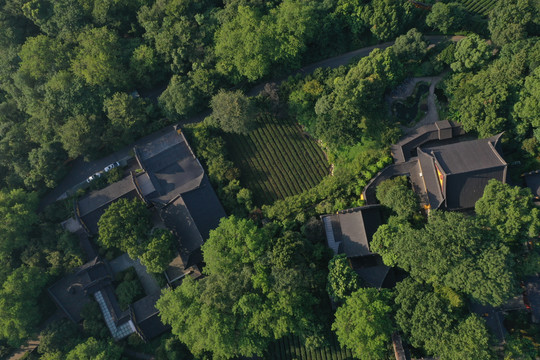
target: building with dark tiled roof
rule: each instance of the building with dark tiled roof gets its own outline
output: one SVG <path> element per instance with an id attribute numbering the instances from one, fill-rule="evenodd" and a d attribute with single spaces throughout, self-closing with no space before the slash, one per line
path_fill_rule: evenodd
<path id="1" fill-rule="evenodd" d="M 393 286 L 393 274 L 391 268 L 383 264 L 380 256 L 371 252 L 370 247 L 371 240 L 378 227 L 382 222 L 380 213 L 381 205 L 371 205 L 340 211 L 335 214 L 325 215 L 321 217 L 324 225 L 328 245 L 333 251 L 335 255 L 340 254 L 345 254 L 349 260 L 356 273 L 369 285 L 377 288 Z"/>
<path id="2" fill-rule="evenodd" d="M 422 147 L 418 149 L 418 157 L 420 169 L 431 209 L 444 208 L 450 210 L 473 208 L 476 202 L 483 194 L 484 189 L 490 179 L 496 179 L 504 183 L 506 182 L 507 164 L 501 156 L 500 145 L 500 138 L 502 134 L 486 139 L 480 139 L 472 141 L 465 141 L 439 146 Z"/>
<path id="3" fill-rule="evenodd" d="M 123 198 L 131 199 L 140 198 L 152 209 L 154 224 L 159 227 L 165 227 L 171 231 L 178 240 L 176 247 L 177 256 L 171 262 L 165 272 L 169 284 L 176 285 L 184 276 L 201 277 L 200 265 L 203 259 L 201 249 L 211 230 L 217 227 L 221 218 L 226 215 L 201 165 L 193 153 L 181 131 L 176 128 L 157 139 L 133 149 L 137 161 L 141 169 L 119 181 L 104 188 L 90 193 L 75 204 L 76 219 L 88 235 L 95 235 L 99 232 L 97 224 L 101 216 L 111 204 Z M 130 305 L 130 309 L 125 311 L 119 309 L 112 285 L 111 274 L 106 264 L 96 259 L 79 269 L 75 273 L 60 280 L 49 289 L 50 296 L 72 321 L 79 322 L 81 309 L 89 300 L 89 296 L 93 296 L 99 304 L 108 327 L 113 337 L 117 340 L 136 332 L 146 341 L 160 334 L 167 329 L 160 321 L 155 305 L 160 293 L 147 293 L 146 297 Z"/>
<path id="4" fill-rule="evenodd" d="M 161 322 L 158 316 L 158 312 L 155 306 L 159 293 L 151 296 L 147 296 L 131 305 L 128 310 L 121 310 L 114 289 L 112 272 L 107 262 L 96 258 L 77 269 L 71 274 L 59 280 L 48 289 L 49 294 L 57 305 L 73 322 L 77 323 L 81 321 L 81 312 L 85 305 L 90 302 L 90 297 L 94 297 L 100 308 L 105 322 L 114 340 L 119 340 L 137 332 L 143 339 L 147 340 L 159 335 L 168 329 Z"/>

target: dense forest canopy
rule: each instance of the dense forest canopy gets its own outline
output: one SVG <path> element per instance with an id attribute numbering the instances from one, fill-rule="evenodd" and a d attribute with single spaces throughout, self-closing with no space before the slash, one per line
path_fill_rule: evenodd
<path id="1" fill-rule="evenodd" d="M 520 173 L 540 168 L 540 6 L 537 0 L 501 0 L 482 3 L 483 12 L 477 12 L 471 1 L 426 1 L 421 4 L 404 0 L 0 0 L 0 329 L 0 357 L 37 333 L 41 322 L 54 311 L 44 289 L 84 261 L 77 239 L 58 224 L 71 216 L 73 198 L 40 208 L 40 198 L 63 179 L 75 159 L 90 161 L 105 156 L 164 126 L 193 119 L 193 115 L 210 114 L 203 122 L 184 129 L 228 215 L 203 246 L 204 278 L 164 291 L 158 305 L 162 320 L 173 329 L 153 349 L 158 359 L 263 356 L 275 340 L 292 335 L 311 350 L 326 345 L 333 330 L 340 344 L 361 359 L 386 358 L 392 333 L 398 330 L 417 356 L 437 356 L 443 359 L 487 359 L 496 357 L 484 319 L 470 312 L 471 304 L 499 307 L 521 292 L 520 281 L 540 271 L 537 242 L 540 231 L 540 211 L 532 204 L 530 191 L 492 180 L 471 214 L 436 211 L 426 218 L 406 178 L 398 177 L 379 185 L 375 195 L 384 209 L 385 224 L 379 227 L 371 246 L 386 265 L 396 267 L 404 279 L 393 290 L 367 288 L 345 256 L 331 257 L 318 216 L 365 204 L 361 193 L 372 177 L 392 161 L 388 149 L 410 125 L 391 112 L 388 100 L 394 90 L 411 77 L 441 77 L 435 91 L 440 118 L 459 122 L 470 136 L 487 137 L 501 132 L 512 184 L 521 184 Z M 227 142 L 235 136 L 245 136 L 263 124 L 263 118 L 284 122 L 325 151 L 331 170 L 317 185 L 260 207 L 242 179 Z M 150 216 L 143 202 L 119 201 L 111 206 L 100 221 L 98 245 L 106 252 L 124 251 L 141 261 L 151 273 L 161 273 L 173 256 L 171 232 L 151 230 Z M 58 321 L 43 330 L 38 356 L 45 359 L 120 359 L 124 343 L 112 344 L 97 303 L 83 309 L 81 327 Z M 512 331 L 499 355 L 509 359 L 537 355 L 540 330 L 525 320 L 530 328 Z M 322 68 L 277 82 L 309 63 L 388 41 L 393 42 L 337 68 Z M 271 82 L 257 96 L 247 97 L 246 92 L 261 82 Z M 128 338 L 127 345 L 145 350 L 137 338 Z M 137 291 L 125 282 L 122 295 Z M 112 173 L 106 181 L 114 182 L 121 173 Z M 463 35 L 450 41 L 442 35 Z"/>

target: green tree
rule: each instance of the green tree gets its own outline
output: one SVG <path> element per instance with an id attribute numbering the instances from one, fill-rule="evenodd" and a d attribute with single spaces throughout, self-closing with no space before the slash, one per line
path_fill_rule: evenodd
<path id="1" fill-rule="evenodd" d="M 455 2 L 448 3 L 436 2 L 429 13 L 426 18 L 426 24 L 431 27 L 437 29 L 446 34 L 453 33 L 462 29 L 467 19 L 467 11 L 461 3 Z"/>
<path id="2" fill-rule="evenodd" d="M 531 30 L 534 32 L 534 27 L 540 25 L 540 18 L 538 14 L 538 3 L 530 0 L 511 0 L 507 1 L 499 0 L 490 13 L 488 27 L 491 34 L 491 38 L 495 44 L 500 46 L 520 40 L 527 37 L 527 32 Z"/>
<path id="3" fill-rule="evenodd" d="M 376 196 L 382 205 L 388 207 L 396 212 L 398 216 L 407 219 L 412 217 L 419 209 L 418 198 L 411 188 L 408 181 L 407 177 L 401 176 L 393 179 L 389 179 L 382 182 L 376 187 Z"/>
<path id="4" fill-rule="evenodd" d="M 14 347 L 21 345 L 35 330 L 41 319 L 41 311 L 38 305 L 38 298 L 43 290 L 48 280 L 47 274 L 41 268 L 21 266 L 14 271 L 7 279 L 2 286 L 0 293 L 0 337 L 7 341 L 7 343 Z"/>
<path id="5" fill-rule="evenodd" d="M 132 142 L 143 133 L 148 123 L 148 117 L 146 113 L 147 105 L 143 99 L 133 97 L 126 93 L 115 93 L 112 97 L 104 100 L 104 108 L 108 121 L 105 132 L 102 137 L 103 143 L 112 148 L 117 149 L 122 146 Z"/>
<path id="6" fill-rule="evenodd" d="M 336 301 L 343 301 L 360 287 L 360 281 L 358 276 L 351 267 L 345 255 L 341 254 L 333 257 L 330 261 L 328 265 L 329 270 L 327 287 L 327 291 L 332 298 Z"/>
<path id="7" fill-rule="evenodd" d="M 404 35 L 397 37 L 394 44 L 392 48 L 400 59 L 407 61 L 411 60 L 418 61 L 423 59 L 427 52 L 428 44 L 424 39 L 422 33 L 415 28 L 413 28 Z"/>
<path id="8" fill-rule="evenodd" d="M 80 341 L 80 336 L 78 326 L 71 321 L 62 319 L 51 323 L 40 335 L 40 342 L 37 350 L 41 354 L 59 353 L 61 354 L 66 352 L 76 346 Z"/>
<path id="9" fill-rule="evenodd" d="M 98 121 L 95 115 L 83 116 L 85 115 L 76 115 L 76 116 L 69 118 L 60 130 L 60 137 L 63 147 L 70 158 L 75 158 L 82 155 L 86 159 L 90 159 L 97 151 L 100 144 L 95 137 L 96 133 L 99 133 Z"/>
<path id="10" fill-rule="evenodd" d="M 391 339 L 391 335 L 394 330 L 393 322 L 391 316 L 392 310 L 391 305 L 391 296 L 388 290 L 379 290 L 372 288 L 360 289 L 349 296 L 344 305 L 338 308 L 335 315 L 335 320 L 332 326 L 332 330 L 336 332 L 340 345 L 345 346 L 351 350 L 354 356 L 363 359 L 384 359 L 387 355 Z"/>
<path id="11" fill-rule="evenodd" d="M 138 299 L 143 295 L 144 295 L 144 291 L 138 279 L 126 281 L 121 282 L 116 288 L 115 291 L 121 309 L 126 310 L 128 309 L 128 306 Z"/>
<path id="12" fill-rule="evenodd" d="M 389 40 L 396 37 L 406 29 L 410 28 L 409 23 L 413 19 L 412 6 L 409 2 L 404 2 L 397 0 L 375 0 L 371 2 L 372 10 L 364 13 L 364 18 L 367 18 L 371 27 L 371 31 L 376 38 L 380 40 Z"/>
<path id="13" fill-rule="evenodd" d="M 52 143 L 47 143 L 38 148 L 31 150 L 28 156 L 30 170 L 24 180 L 26 185 L 32 188 L 39 188 L 43 184 L 49 188 L 54 188 L 57 184 L 57 183 L 64 174 L 66 170 L 63 165 L 67 155 L 59 142 L 54 142 Z"/>
<path id="14" fill-rule="evenodd" d="M 529 189 L 511 186 L 492 179 L 485 188 L 483 196 L 479 199 L 475 205 L 475 211 L 484 225 L 496 231 L 503 241 L 513 245 L 519 245 L 529 238 L 537 235 L 534 231 L 534 224 L 540 222 L 540 215 L 538 209 L 534 208 L 532 201 L 532 195 Z"/>
<path id="15" fill-rule="evenodd" d="M 25 247 L 29 244 L 29 235 L 33 227 L 38 221 L 37 211 L 38 201 L 37 193 L 28 193 L 21 189 L 14 189 L 10 191 L 4 190 L 0 190 L 0 250 L 4 253 L 8 253 L 13 250 Z"/>
<path id="16" fill-rule="evenodd" d="M 107 248 L 114 247 L 127 252 L 132 259 L 137 259 L 144 250 L 151 227 L 150 216 L 149 212 L 144 203 L 137 198 L 130 200 L 123 198 L 111 204 L 105 211 L 98 222 L 98 226 L 99 236 L 98 240 L 101 245 Z"/>
<path id="17" fill-rule="evenodd" d="M 519 134 L 526 134 L 528 130 L 533 129 L 537 141 L 540 141 L 540 115 L 540 67 L 536 67 L 536 69 L 528 76 L 525 79 L 524 85 L 519 94 L 519 100 L 514 107 L 514 111 L 520 121 L 515 125 Z"/>
<path id="18" fill-rule="evenodd" d="M 160 105 L 165 115 L 172 119 L 177 119 L 184 118 L 194 113 L 198 108 L 200 104 L 200 95 L 193 85 L 192 81 L 188 77 L 176 75 L 173 75 L 168 86 L 158 99 Z"/>
<path id="19" fill-rule="evenodd" d="M 453 71 L 460 72 L 479 69 L 492 57 L 492 50 L 490 45 L 486 41 L 475 34 L 471 34 L 457 43 L 456 49 L 454 55 L 455 61 L 450 65 Z"/>
<path id="20" fill-rule="evenodd" d="M 245 134 L 254 128 L 256 123 L 257 111 L 251 100 L 239 90 L 232 92 L 221 90 L 211 100 L 210 105 L 212 109 L 211 122 L 226 132 Z"/>
<path id="21" fill-rule="evenodd" d="M 489 341 L 490 337 L 484 321 L 474 315 L 467 315 L 461 304 L 454 304 L 446 298 L 443 293 L 435 291 L 432 288 L 410 278 L 396 284 L 396 293 L 395 302 L 398 307 L 395 318 L 398 326 L 408 337 L 411 344 L 415 347 L 423 348 L 427 353 L 448 360 L 471 359 L 492 359 Z"/>
<path id="22" fill-rule="evenodd" d="M 66 355 L 66 360 L 117 360 L 121 359 L 122 353 L 122 348 L 116 345 L 111 342 L 108 343 L 104 341 L 97 340 L 91 337 L 84 342 L 78 345 Z"/>
<path id="23" fill-rule="evenodd" d="M 266 228 L 260 229 L 253 222 L 232 216 L 222 220 L 218 228 L 210 232 L 210 236 L 202 248 L 206 266 L 204 271 L 207 276 L 195 282 L 188 277 L 177 289 L 164 291 L 157 304 L 162 321 L 172 326 L 172 332 L 197 356 L 209 351 L 217 358 L 229 358 L 239 356 L 250 356 L 263 353 L 271 341 L 291 333 L 299 335 L 308 341 L 321 330 L 315 320 L 314 307 L 318 302 L 311 290 L 322 286 L 325 277 L 313 262 L 320 257 L 308 242 L 297 233 L 288 233 L 273 240 L 271 229 Z M 211 332 L 202 330 L 210 328 L 215 330 Z"/>
<path id="24" fill-rule="evenodd" d="M 414 278 L 428 282 L 436 286 L 447 286 L 456 291 L 467 294 L 478 302 L 495 306 L 500 305 L 516 293 L 517 280 L 514 271 L 514 257 L 507 246 L 489 232 L 485 231 L 474 219 L 461 214 L 435 211 L 431 213 L 427 223 L 423 229 L 413 229 L 407 222 L 390 220 L 389 224 L 380 226 L 373 238 L 370 249 L 382 255 L 383 260 L 388 266 L 397 265 L 410 273 Z"/>
<path id="25" fill-rule="evenodd" d="M 164 230 L 156 230 L 152 235 L 145 252 L 141 255 L 140 262 L 146 267 L 147 271 L 154 273 L 161 273 L 165 271 L 168 265 L 174 257 L 175 254 L 174 249 L 174 237 L 170 231 Z"/>
<path id="26" fill-rule="evenodd" d="M 126 60 L 122 51 L 123 42 L 116 33 L 105 26 L 100 28 L 92 28 L 80 33 L 78 37 L 79 48 L 77 50 L 76 55 L 72 62 L 71 68 L 76 75 L 84 79 L 89 85 L 108 86 L 115 88 L 123 88 L 129 83 L 127 70 L 124 64 Z"/>
<path id="27" fill-rule="evenodd" d="M 511 334 L 506 340 L 504 352 L 504 360 L 535 360 L 537 356 L 537 351 L 533 343 L 530 339 L 523 337 L 519 334 Z"/>

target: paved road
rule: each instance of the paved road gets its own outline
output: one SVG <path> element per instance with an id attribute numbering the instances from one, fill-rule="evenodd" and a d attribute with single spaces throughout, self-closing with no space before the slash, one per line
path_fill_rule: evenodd
<path id="1" fill-rule="evenodd" d="M 134 145 L 140 145 L 158 138 L 168 131 L 172 131 L 172 126 L 168 126 L 158 131 L 142 138 L 134 143 L 104 158 L 90 162 L 86 162 L 80 157 L 74 160 L 68 173 L 56 188 L 50 191 L 40 202 L 40 209 L 54 202 L 64 193 L 78 184 L 82 182 L 91 175 L 103 169 L 105 166 L 129 155 Z M 309 65 L 298 70 L 290 75 L 303 74 L 309 74 L 319 67 L 326 67 L 335 68 L 348 63 L 352 59 L 366 56 L 372 51 L 377 48 L 386 48 L 392 45 L 393 41 L 360 49 L 328 59 Z M 247 94 L 251 96 L 256 95 L 262 90 L 267 83 L 274 83 L 279 84 L 287 78 L 273 80 L 267 81 L 253 87 Z M 207 110 L 183 122 L 183 124 L 201 122 L 209 113 Z M 426 36 L 426 39 L 432 44 L 436 44 L 449 38 L 445 36 Z M 456 41 L 463 37 L 452 37 L 451 40 Z M 160 95 L 156 92 L 151 94 L 152 98 Z"/>

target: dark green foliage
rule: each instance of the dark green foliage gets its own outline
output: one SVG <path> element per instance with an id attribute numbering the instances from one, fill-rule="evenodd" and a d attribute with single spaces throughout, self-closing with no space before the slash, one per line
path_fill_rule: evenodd
<path id="1" fill-rule="evenodd" d="M 66 355 L 66 360 L 120 360 L 122 355 L 122 348 L 111 342 L 107 342 L 95 339 L 91 337 L 84 342 L 78 345 Z"/>
<path id="2" fill-rule="evenodd" d="M 455 60 L 451 65 L 452 70 L 456 72 L 462 72 L 472 70 L 476 70 L 482 67 L 492 55 L 492 50 L 490 45 L 486 41 L 475 34 L 471 34 L 457 43 L 454 55 Z"/>
<path id="3" fill-rule="evenodd" d="M 246 134 L 255 128 L 256 124 L 257 110 L 251 99 L 238 90 L 233 92 L 221 90 L 210 100 L 210 106 L 212 109 L 212 113 L 209 119 L 210 123 L 215 126 L 226 132 L 242 134 Z"/>
<path id="4" fill-rule="evenodd" d="M 286 233 L 272 240 L 272 228 L 258 229 L 252 221 L 238 219 L 233 216 L 221 221 L 220 226 L 210 233 L 210 237 L 203 246 L 206 277 L 196 282 L 187 277 L 177 289 L 164 291 L 157 305 L 163 322 L 172 326 L 172 332 L 197 356 L 209 350 L 216 357 L 230 358 L 231 356 L 261 354 L 272 340 L 291 333 L 297 334 L 306 339 L 318 334 L 319 326 L 315 319 L 314 307 L 319 302 L 312 291 L 321 288 L 325 276 L 315 269 L 320 260 L 316 258 L 313 246 L 297 233 Z M 211 333 L 201 329 L 215 329 Z"/>
<path id="5" fill-rule="evenodd" d="M 360 280 L 358 276 L 354 271 L 348 261 L 347 257 L 344 254 L 333 256 L 328 265 L 329 270 L 327 286 L 327 291 L 334 301 L 340 302 L 345 301 L 349 295 L 359 289 L 360 285 Z"/>
<path id="6" fill-rule="evenodd" d="M 514 257 L 509 248 L 494 236 L 482 229 L 475 220 L 459 213 L 451 213 L 435 211 L 430 214 L 428 222 L 423 229 L 413 229 L 409 224 L 398 219 L 393 219 L 387 224 L 380 226 L 373 238 L 371 250 L 382 255 L 384 263 L 390 266 L 397 265 L 410 273 L 413 278 L 437 285 L 446 286 L 468 295 L 477 301 L 485 304 L 500 305 L 516 293 L 517 278 L 513 271 Z"/>
<path id="7" fill-rule="evenodd" d="M 399 217 L 407 219 L 411 218 L 415 213 L 419 211 L 418 198 L 411 188 L 411 187 L 406 176 L 401 176 L 393 179 L 385 180 L 378 185 L 376 191 L 376 196 L 382 205 L 386 206 L 393 210 Z"/>
<path id="8" fill-rule="evenodd" d="M 433 6 L 430 13 L 426 16 L 426 24 L 431 27 L 439 29 L 441 32 L 450 34 L 462 29 L 467 19 L 467 13 L 464 6 L 458 2 L 445 3 L 441 2 L 436 2 Z"/>
<path id="9" fill-rule="evenodd" d="M 405 61 L 421 61 L 427 53 L 427 49 L 428 45 L 424 39 L 422 33 L 415 28 L 413 28 L 404 35 L 397 37 L 394 44 L 392 48 L 399 58 L 403 59 Z"/>
<path id="10" fill-rule="evenodd" d="M 489 30 L 491 34 L 491 38 L 496 45 L 500 46 L 518 41 L 526 38 L 528 34 L 533 35 L 539 35 L 540 26 L 539 3 L 533 0 L 499 0 L 491 11 L 489 18 Z"/>
<path id="11" fill-rule="evenodd" d="M 538 353 L 533 342 L 529 339 L 518 334 L 511 334 L 506 340 L 504 352 L 504 360 L 512 360 L 516 359 L 523 360 L 532 360 L 536 359 Z"/>
<path id="12" fill-rule="evenodd" d="M 41 312 L 38 303 L 38 298 L 43 290 L 48 280 L 48 276 L 40 268 L 34 267 L 21 266 L 11 273 L 3 284 L 0 293 L 0 338 L 5 339 L 7 343 L 14 347 L 19 346 L 30 336 L 35 327 L 41 321 Z"/>
<path id="13" fill-rule="evenodd" d="M 141 200 L 136 198 L 132 200 L 121 199 L 109 206 L 98 222 L 99 234 L 99 243 L 106 248 L 113 247 L 117 248 L 128 253 L 132 259 L 137 259 L 144 250 L 148 235 L 151 228 L 150 214 L 145 205 Z"/>
<path id="14" fill-rule="evenodd" d="M 126 280 L 117 285 L 115 291 L 118 301 L 120 308 L 124 310 L 127 310 L 130 304 L 144 296 L 144 291 L 140 282 L 137 278 L 132 280 Z"/>
<path id="15" fill-rule="evenodd" d="M 168 265 L 175 256 L 175 240 L 173 235 L 170 231 L 161 229 L 156 229 L 151 236 L 145 251 L 140 257 L 141 264 L 145 266 L 148 272 L 157 273 L 161 273 L 165 271 Z"/>
<path id="16" fill-rule="evenodd" d="M 396 293 L 395 302 L 398 307 L 395 318 L 398 326 L 408 337 L 413 347 L 420 347 L 426 350 L 428 354 L 435 355 L 443 359 L 493 359 L 489 344 L 489 335 L 484 321 L 476 315 L 467 315 L 462 307 L 454 305 L 440 292 L 435 291 L 427 286 L 408 278 L 396 285 Z"/>
<path id="17" fill-rule="evenodd" d="M 28 193 L 21 189 L 16 189 L 9 191 L 0 191 L 0 241 L 0 250 L 5 253 L 9 253 L 12 250 L 27 246 L 29 240 L 28 236 L 33 226 L 38 220 L 36 213 L 38 202 L 38 198 L 36 193 Z"/>
<path id="18" fill-rule="evenodd" d="M 394 327 L 391 317 L 392 308 L 391 305 L 391 292 L 385 289 L 379 290 L 372 288 L 367 288 L 365 289 L 360 289 L 347 298 L 345 304 L 338 308 L 332 328 L 336 333 L 340 344 L 350 349 L 355 357 L 362 359 L 387 359 L 388 347 Z"/>
<path id="19" fill-rule="evenodd" d="M 527 88 L 521 90 L 524 84 L 523 79 L 534 71 L 539 62 L 540 46 L 538 41 L 532 39 L 504 46 L 501 50 L 498 58 L 486 67 L 474 74 L 468 73 L 459 73 L 452 76 L 444 83 L 445 92 L 449 99 L 449 108 L 452 118 L 462 123 L 465 131 L 475 131 L 482 137 L 490 136 L 507 129 L 521 138 L 531 130 L 532 121 L 529 116 L 527 110 L 522 114 L 523 105 L 530 93 Z M 524 102 L 515 107 L 514 105 L 519 99 L 522 90 Z M 468 59 L 467 49 L 462 59 Z M 514 116 L 515 109 L 520 115 Z M 532 80 L 534 84 L 534 74 Z M 523 114 L 524 118 L 519 117 Z"/>
<path id="20" fill-rule="evenodd" d="M 51 323 L 40 335 L 40 342 L 38 348 L 38 352 L 41 354 L 65 353 L 75 347 L 80 340 L 80 337 L 78 325 L 66 319 L 62 319 Z"/>
<path id="21" fill-rule="evenodd" d="M 532 205 L 532 195 L 529 189 L 525 188 L 513 187 L 493 179 L 489 183 L 485 188 L 483 196 L 477 202 L 475 206 L 475 210 L 480 220 L 487 227 L 493 229 L 503 242 L 518 246 L 525 241 L 538 235 L 538 230 L 540 226 L 540 211 Z"/>
<path id="22" fill-rule="evenodd" d="M 156 349 L 156 360 L 185 360 L 192 359 L 192 356 L 187 347 L 174 336 L 169 336 L 162 338 L 160 346 Z"/>
<path id="23" fill-rule="evenodd" d="M 82 325 L 85 335 L 101 339 L 105 339 L 110 338 L 110 332 L 107 327 L 104 320 L 99 304 L 95 301 L 91 300 L 88 304 L 84 306 L 80 314 L 83 320 Z"/>

